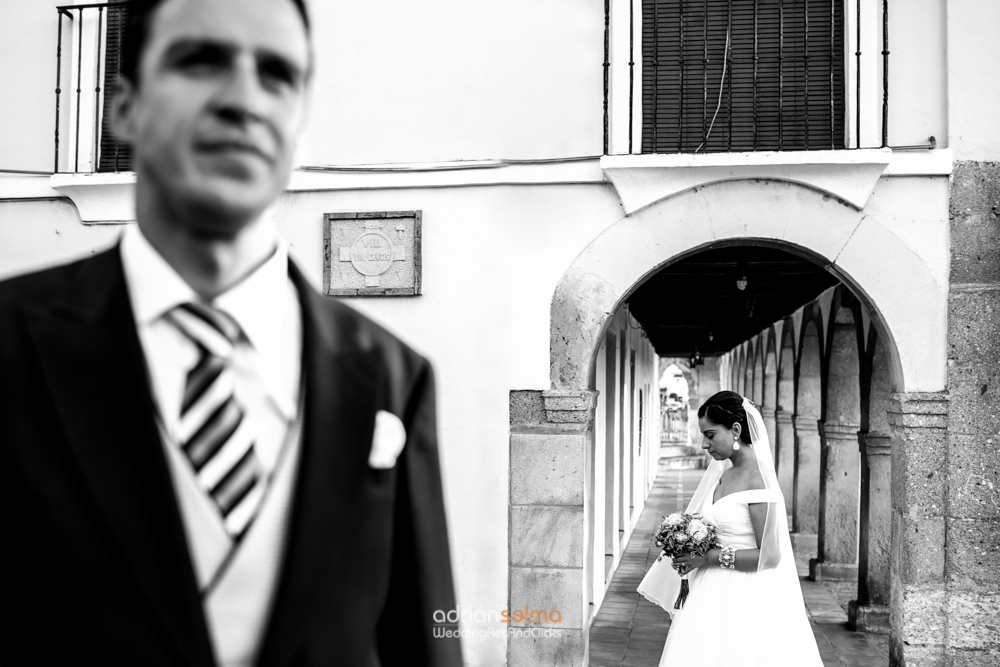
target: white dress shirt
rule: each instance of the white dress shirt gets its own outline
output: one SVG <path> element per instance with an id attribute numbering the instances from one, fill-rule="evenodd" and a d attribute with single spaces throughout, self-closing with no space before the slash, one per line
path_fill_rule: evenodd
<path id="1" fill-rule="evenodd" d="M 166 453 L 189 544 L 198 585 L 203 592 L 206 615 L 217 658 L 223 666 L 251 664 L 257 649 L 274 591 L 299 448 L 299 403 L 302 344 L 301 306 L 289 276 L 287 246 L 276 234 L 276 251 L 261 266 L 210 304 L 232 316 L 243 331 L 232 356 L 236 399 L 244 410 L 244 419 L 256 434 L 254 450 L 267 476 L 268 491 L 257 518 L 235 553 L 220 513 L 211 498 L 201 489 L 179 438 L 180 410 L 188 372 L 196 365 L 199 355 L 196 345 L 164 316 L 177 306 L 200 298 L 147 241 L 137 226 L 130 226 L 123 234 L 120 249 L 129 296 L 146 362 Z"/>
<path id="2" fill-rule="evenodd" d="M 232 361 L 236 382 L 236 398 L 258 434 L 255 451 L 266 471 L 273 471 L 288 425 L 295 416 L 301 363 L 301 313 L 296 291 L 288 275 L 288 249 L 282 238 L 276 236 L 276 250 L 268 260 L 243 280 L 215 299 L 211 305 L 225 312 L 239 324 L 247 338 L 237 343 Z M 182 303 L 201 300 L 193 290 L 146 240 L 137 226 L 129 226 L 123 235 L 121 249 L 124 272 L 137 328 L 146 358 L 160 420 L 171 440 L 177 442 L 181 406 L 187 374 L 198 361 L 196 345 L 163 316 Z"/>

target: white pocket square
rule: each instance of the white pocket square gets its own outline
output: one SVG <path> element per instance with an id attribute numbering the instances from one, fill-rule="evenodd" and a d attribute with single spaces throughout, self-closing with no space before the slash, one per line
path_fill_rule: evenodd
<path id="1" fill-rule="evenodd" d="M 389 412 L 381 410 L 376 415 L 374 434 L 368 463 L 370 467 L 382 469 L 392 468 L 404 446 L 406 438 L 405 428 L 401 420 L 395 415 Z"/>

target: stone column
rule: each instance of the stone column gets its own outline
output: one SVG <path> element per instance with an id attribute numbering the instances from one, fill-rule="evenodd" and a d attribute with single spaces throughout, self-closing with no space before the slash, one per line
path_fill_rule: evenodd
<path id="1" fill-rule="evenodd" d="M 814 581 L 825 579 L 840 581 L 856 581 L 858 574 L 858 546 L 860 483 L 860 458 L 858 450 L 859 423 L 824 422 L 821 432 L 823 449 L 820 491 L 820 512 L 818 538 L 819 557 L 810 561 L 810 579 Z"/>
<path id="2" fill-rule="evenodd" d="M 858 598 L 849 603 L 849 624 L 852 629 L 869 632 L 884 633 L 889 631 L 888 605 L 890 598 L 889 554 L 891 545 L 891 495 L 890 491 L 891 477 L 891 435 L 887 433 L 859 433 L 861 461 L 860 532 L 859 537 Z"/>
<path id="3" fill-rule="evenodd" d="M 894 394 L 887 410 L 892 436 L 891 461 L 890 637 L 890 664 L 894 666 L 911 665 L 945 666 L 944 651 L 948 632 L 950 612 L 945 581 L 945 567 L 948 422 L 948 397 L 944 392 Z"/>
<path id="4" fill-rule="evenodd" d="M 794 507 L 794 501 L 793 488 L 795 476 L 795 456 L 794 452 L 795 442 L 795 433 L 792 414 L 784 411 L 777 411 L 775 417 L 776 429 L 777 453 L 776 462 L 779 487 L 786 501 L 786 509 L 791 517 Z M 793 525 L 793 521 L 789 521 L 789 526 Z"/>
<path id="5" fill-rule="evenodd" d="M 794 484 L 793 532 L 817 534 L 819 527 L 818 519 L 819 513 L 821 446 L 817 417 L 813 415 L 798 415 L 793 418 L 795 434 L 796 462 Z"/>
<path id="6" fill-rule="evenodd" d="M 778 459 L 777 454 L 776 421 L 775 411 L 773 406 L 764 406 L 760 411 L 769 440 L 772 456 L 772 460 L 776 463 Z"/>
<path id="7" fill-rule="evenodd" d="M 589 603 L 586 584 L 592 565 L 585 560 L 587 535 L 586 512 L 587 456 L 593 440 L 593 421 L 597 392 L 511 392 L 509 562 L 509 591 L 508 610 L 525 608 L 560 612 L 558 621 L 509 623 L 510 630 L 520 627 L 549 628 L 561 630 L 559 638 L 509 637 L 506 663 L 511 667 L 577 667 L 585 663 L 588 650 L 587 607 Z"/>

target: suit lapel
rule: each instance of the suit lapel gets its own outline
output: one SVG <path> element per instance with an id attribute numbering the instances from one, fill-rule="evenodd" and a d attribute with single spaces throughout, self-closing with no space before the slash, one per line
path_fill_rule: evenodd
<path id="1" fill-rule="evenodd" d="M 188 665 L 212 665 L 212 653 L 183 528 L 154 417 L 144 358 L 134 322 L 117 247 L 79 265 L 77 279 L 64 300 L 43 311 L 26 312 L 39 360 L 76 461 L 126 563 L 127 576 L 133 576 Z"/>
<path id="2" fill-rule="evenodd" d="M 300 458 L 292 514 L 279 586 L 259 661 L 260 665 L 287 665 L 310 618 L 331 602 L 330 591 L 343 582 L 335 580 L 339 573 L 350 572 L 350 543 L 360 513 L 359 504 L 374 427 L 378 367 L 373 352 L 362 349 L 356 332 L 351 331 L 343 318 L 333 318 L 332 304 L 310 287 L 294 264 L 290 264 L 292 278 L 299 292 L 303 318 L 303 367 L 306 394 Z"/>

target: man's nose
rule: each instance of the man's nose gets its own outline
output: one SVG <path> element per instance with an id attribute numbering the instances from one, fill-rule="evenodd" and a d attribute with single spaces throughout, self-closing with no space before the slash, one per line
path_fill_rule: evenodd
<path id="1" fill-rule="evenodd" d="M 215 98 L 217 113 L 228 120 L 241 123 L 261 119 L 266 103 L 266 91 L 262 88 L 255 61 L 251 58 L 237 58 L 234 63 L 229 76 Z"/>

